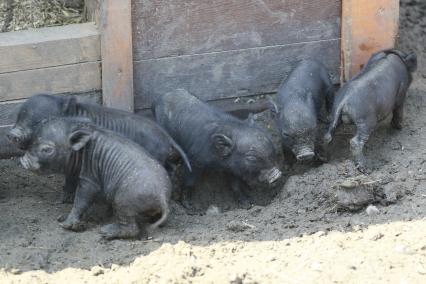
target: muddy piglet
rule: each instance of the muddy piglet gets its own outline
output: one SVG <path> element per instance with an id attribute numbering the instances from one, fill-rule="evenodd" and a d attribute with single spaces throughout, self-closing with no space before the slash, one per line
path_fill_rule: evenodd
<path id="1" fill-rule="evenodd" d="M 141 147 L 135 143 L 113 132 L 98 128 L 86 120 L 75 118 L 54 118 L 40 123 L 36 129 L 27 151 L 21 159 L 22 166 L 39 174 L 78 172 L 77 188 L 72 209 L 67 218 L 60 224 L 63 228 L 71 230 L 82 230 L 80 217 L 96 199 L 100 199 L 112 205 L 116 221 L 102 227 L 101 232 L 106 239 L 121 238 L 134 238 L 140 235 L 140 224 L 155 220 L 149 227 L 155 228 L 165 221 L 169 212 L 168 203 L 171 191 L 171 185 L 166 170 Z"/>
<path id="2" fill-rule="evenodd" d="M 320 117 L 327 118 L 327 110 L 331 108 L 333 97 L 333 86 L 326 68 L 319 62 L 315 60 L 307 59 L 301 61 L 282 84 L 279 89 L 274 107 L 276 112 L 278 113 L 277 122 L 281 135 L 283 148 L 286 158 L 294 157 L 299 161 L 307 161 L 312 159 L 315 155 L 322 161 L 326 160 L 325 151 L 322 150 L 322 143 L 320 143 L 323 135 L 320 130 L 319 121 Z"/>
<path id="3" fill-rule="evenodd" d="M 231 186 L 241 207 L 250 207 L 250 201 L 242 190 L 248 186 L 253 187 L 269 188 L 280 178 L 281 172 L 278 167 L 277 155 L 270 136 L 263 128 L 257 126 L 252 122 L 240 120 L 218 109 L 203 102 L 185 90 L 180 89 L 157 97 L 153 105 L 153 111 L 158 123 L 163 126 L 182 147 L 189 157 L 193 170 L 193 174 L 187 173 L 182 196 L 184 206 L 189 207 L 190 194 L 196 179 L 204 170 L 223 171 L 231 178 Z"/>
<path id="4" fill-rule="evenodd" d="M 394 49 L 390 49 L 377 52 L 370 59 L 361 71 L 353 78 L 346 83 L 337 93 L 333 106 L 330 125 L 328 127 L 324 139 L 324 143 L 327 144 L 332 140 L 332 133 L 337 126 L 341 119 L 346 124 L 352 123 L 356 125 L 356 133 L 350 142 L 351 151 L 354 157 L 356 165 L 360 171 L 366 171 L 365 158 L 363 154 L 363 149 L 365 144 L 368 140 L 370 135 L 374 130 L 379 122 L 383 120 L 391 114 L 393 115 L 391 125 L 398 130 L 402 127 L 403 109 L 407 91 L 412 81 L 412 73 L 417 69 L 417 56 L 413 53 L 407 53 Z"/>

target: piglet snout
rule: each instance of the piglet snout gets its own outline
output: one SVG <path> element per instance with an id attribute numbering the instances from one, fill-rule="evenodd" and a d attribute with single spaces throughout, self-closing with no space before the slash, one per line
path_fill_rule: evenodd
<path id="1" fill-rule="evenodd" d="M 315 154 L 311 149 L 307 148 L 303 148 L 297 153 L 296 157 L 298 161 L 307 161 L 312 159 L 315 155 Z"/>
<path id="2" fill-rule="evenodd" d="M 20 158 L 20 162 L 23 168 L 27 170 L 38 170 L 40 167 L 41 166 L 37 163 L 39 162 L 33 161 L 33 160 L 27 152 L 23 157 Z"/>
<path id="3" fill-rule="evenodd" d="M 276 167 L 273 168 L 267 171 L 264 175 L 264 181 L 265 181 L 270 184 L 272 184 L 278 180 L 282 175 L 282 172 Z"/>

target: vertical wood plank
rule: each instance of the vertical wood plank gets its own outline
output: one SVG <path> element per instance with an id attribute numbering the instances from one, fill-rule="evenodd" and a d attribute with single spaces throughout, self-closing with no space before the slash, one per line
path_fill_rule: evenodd
<path id="1" fill-rule="evenodd" d="M 132 43 L 131 8 L 131 0 L 103 0 L 101 6 L 101 46 L 102 68 L 102 77 L 103 105 L 129 111 L 134 111 L 133 80 L 133 66 Z"/>
<path id="2" fill-rule="evenodd" d="M 394 47 L 396 37 L 398 32 L 399 6 L 399 0 L 342 0 L 342 71 L 341 78 L 342 82 L 348 80 L 358 72 L 368 60 L 371 54 L 379 50 Z"/>

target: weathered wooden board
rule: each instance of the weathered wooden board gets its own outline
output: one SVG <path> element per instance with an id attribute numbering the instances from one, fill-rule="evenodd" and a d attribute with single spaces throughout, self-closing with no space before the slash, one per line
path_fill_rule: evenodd
<path id="1" fill-rule="evenodd" d="M 100 25 L 101 0 L 85 0 L 84 3 L 84 9 L 83 13 L 85 17 L 88 21 L 92 21 L 96 23 L 98 25 Z"/>
<path id="2" fill-rule="evenodd" d="M 275 92 L 281 82 L 299 60 L 310 57 L 315 58 L 323 62 L 334 76 L 334 81 L 338 82 L 340 74 L 340 40 L 330 40 L 279 46 L 220 52 L 197 55 L 184 56 L 145 60 L 134 62 L 135 78 L 135 104 L 137 110 L 150 107 L 153 98 L 158 95 L 179 88 L 184 88 L 205 101 Z"/>
<path id="3" fill-rule="evenodd" d="M 204 53 L 228 50 L 244 49 L 258 47 L 280 45 L 298 42 L 306 42 L 340 38 L 341 0 L 240 0 L 186 0 L 182 1 L 168 0 L 133 0 L 133 20 L 134 56 L 135 60 L 158 58 L 162 57 Z"/>
<path id="4" fill-rule="evenodd" d="M 344 66 L 342 74 L 342 81 L 348 80 L 359 71 L 368 60 L 372 53 L 384 49 L 394 47 L 398 31 L 399 13 L 399 0 L 342 0 L 342 63 Z"/>
<path id="5" fill-rule="evenodd" d="M 0 65 L 0 74 L 10 72 L 21 71 L 85 62 L 92 62 L 100 60 L 100 48 L 99 33 L 94 23 L 86 23 L 57 27 L 53 27 L 22 31 L 5 33 L 0 33 L 0 52 L 1 56 Z"/>
<path id="6" fill-rule="evenodd" d="M 134 107 L 133 84 L 133 62 L 132 39 L 131 4 L 131 0 L 103 0 L 101 7 L 101 42 L 102 64 L 102 85 L 104 105 L 129 111 L 133 111 Z"/>
<path id="7" fill-rule="evenodd" d="M 49 93 L 53 94 L 86 92 L 101 89 L 101 67 L 99 62 L 88 62 L 62 66 L 7 73 L 0 74 L 0 101 L 6 101 L 26 98 L 34 94 L 41 93 Z"/>
<path id="8" fill-rule="evenodd" d="M 5 102 L 1 102 L 0 105 L 0 127 L 9 126 L 13 125 L 14 124 L 16 120 L 17 112 L 18 112 L 20 107 L 24 100 L 17 100 L 15 101 Z"/>

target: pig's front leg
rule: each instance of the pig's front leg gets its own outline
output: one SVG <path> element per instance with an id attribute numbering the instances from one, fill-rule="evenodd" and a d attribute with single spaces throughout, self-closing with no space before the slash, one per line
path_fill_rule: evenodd
<path id="1" fill-rule="evenodd" d="M 181 198 L 181 202 L 184 208 L 188 209 L 192 209 L 192 192 L 199 175 L 200 175 L 201 170 L 197 168 L 193 168 L 192 172 L 191 172 L 186 168 L 185 168 L 183 176 L 183 184 Z"/>
<path id="2" fill-rule="evenodd" d="M 65 220 L 59 225 L 62 227 L 69 230 L 75 231 L 79 231 L 84 229 L 81 223 L 80 219 L 83 213 L 85 213 L 92 203 L 95 196 L 99 190 L 99 187 L 94 183 L 90 181 L 84 179 L 80 179 L 78 188 L 77 188 L 73 206 L 71 211 Z"/>
<path id="3" fill-rule="evenodd" d="M 231 183 L 231 187 L 235 197 L 238 203 L 241 208 L 247 209 L 251 208 L 252 204 L 251 200 L 249 198 L 244 192 L 243 188 L 247 186 L 247 185 L 238 178 L 234 177 L 232 177 Z"/>
<path id="4" fill-rule="evenodd" d="M 62 203 L 71 204 L 73 203 L 74 199 L 75 192 L 78 185 L 78 177 L 73 175 L 67 175 L 65 178 L 65 183 L 63 187 L 62 198 Z"/>
<path id="5" fill-rule="evenodd" d="M 393 111 L 393 115 L 391 123 L 392 127 L 399 130 L 402 129 L 403 115 L 403 104 L 399 105 L 401 106 L 396 106 Z"/>

